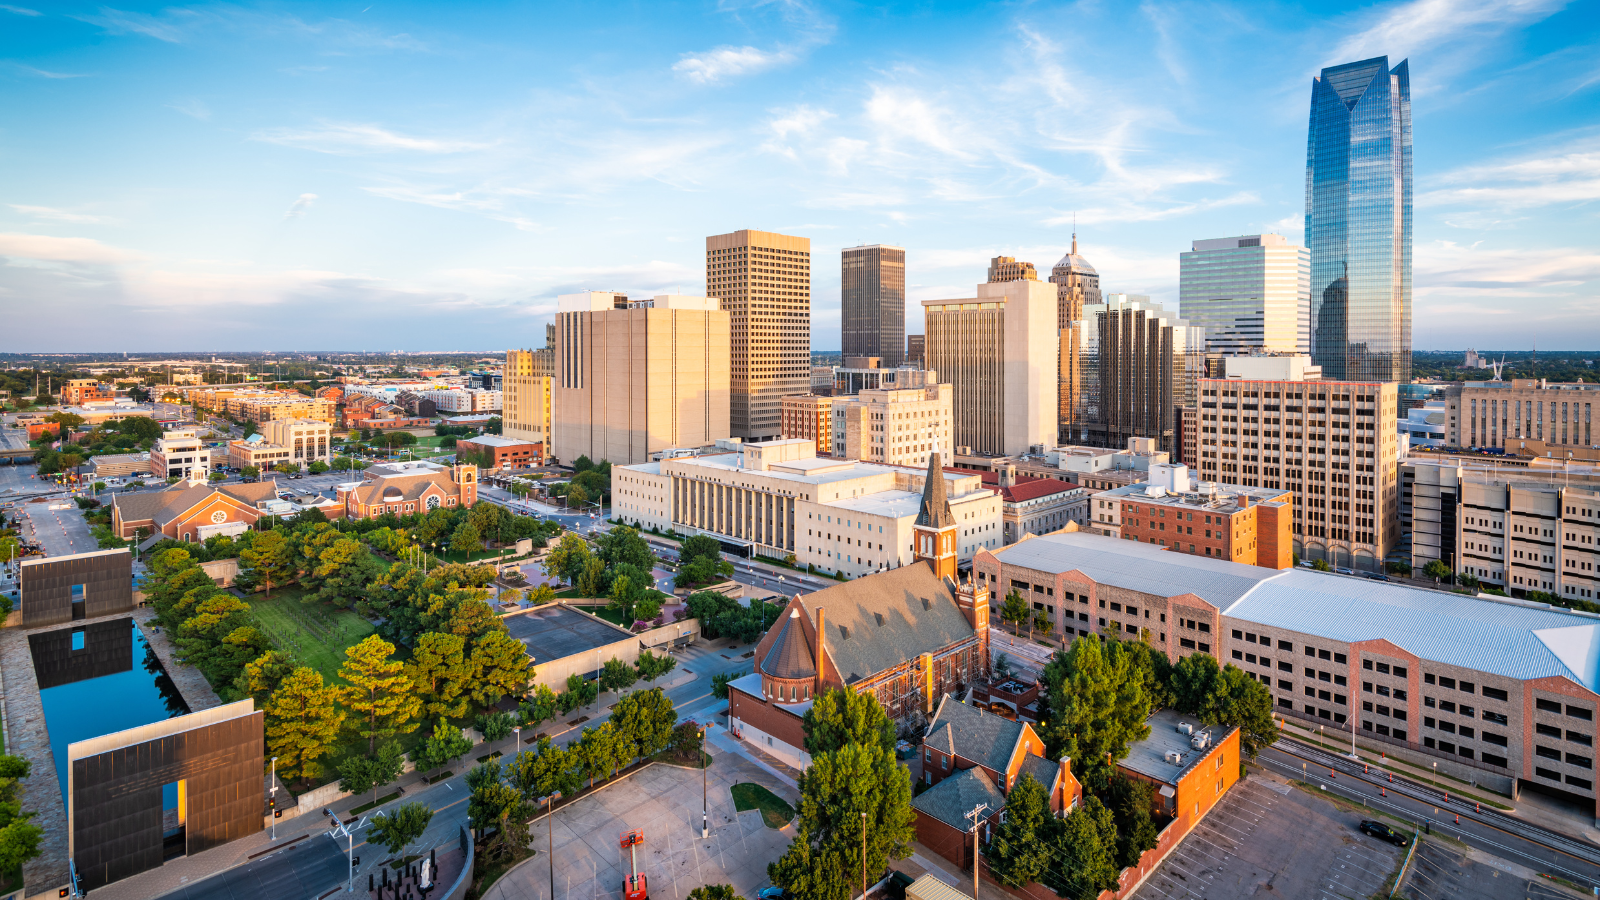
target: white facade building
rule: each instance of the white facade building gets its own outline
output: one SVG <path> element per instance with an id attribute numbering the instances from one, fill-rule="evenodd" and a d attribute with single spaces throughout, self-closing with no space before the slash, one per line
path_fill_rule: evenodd
<path id="1" fill-rule="evenodd" d="M 471 413 L 497 411 L 502 408 L 502 392 L 497 390 L 489 390 L 470 388 L 460 388 L 444 390 L 425 390 L 417 393 L 423 397 L 434 402 L 438 412 L 452 412 Z"/>
<path id="2" fill-rule="evenodd" d="M 937 448 L 943 456 L 943 465 L 949 466 L 952 456 L 952 386 L 947 383 L 918 388 L 864 390 L 852 397 L 834 397 L 831 404 L 832 455 L 837 458 L 910 466 L 925 465 L 929 451 Z"/>
<path id="3" fill-rule="evenodd" d="M 1310 250 L 1290 243 L 1276 233 L 1193 241 L 1191 251 L 1180 254 L 1180 315 L 1192 324 L 1206 327 L 1206 349 L 1232 354 L 1264 352 L 1310 353 Z"/>
<path id="4" fill-rule="evenodd" d="M 681 534 L 703 533 L 747 549 L 753 555 L 781 558 L 792 554 L 797 564 L 852 577 L 909 564 L 913 561 L 913 529 L 926 477 L 924 469 L 817 457 L 814 440 L 793 439 L 747 444 L 719 442 L 729 453 L 664 459 L 659 462 L 613 468 L 614 516 L 645 527 L 670 528 Z M 996 491 L 983 487 L 980 474 L 946 472 L 950 508 L 958 524 L 957 558 L 967 561 L 978 549 L 1003 547 L 1001 497 Z"/>

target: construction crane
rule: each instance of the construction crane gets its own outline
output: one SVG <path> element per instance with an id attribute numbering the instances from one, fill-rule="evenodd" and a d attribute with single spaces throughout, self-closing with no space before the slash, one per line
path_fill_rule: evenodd
<path id="1" fill-rule="evenodd" d="M 629 852 L 630 868 L 624 880 L 623 893 L 624 900 L 648 900 L 648 890 L 646 876 L 638 870 L 636 859 L 636 847 L 644 842 L 642 830 L 631 830 L 623 833 L 620 841 L 621 847 Z"/>

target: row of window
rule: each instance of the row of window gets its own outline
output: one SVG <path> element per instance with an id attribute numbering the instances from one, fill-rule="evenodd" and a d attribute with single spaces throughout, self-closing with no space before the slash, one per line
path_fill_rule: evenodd
<path id="1" fill-rule="evenodd" d="M 1569 752 L 1564 753 L 1558 749 L 1541 745 L 1535 745 L 1535 752 L 1536 756 L 1557 761 L 1563 761 L 1568 764 L 1588 769 L 1593 769 L 1593 761 L 1591 757 L 1576 754 Z"/>
<path id="2" fill-rule="evenodd" d="M 1567 704 L 1564 709 L 1561 703 L 1536 697 L 1536 710 L 1554 713 L 1564 713 L 1568 716 L 1586 721 L 1593 721 L 1593 710 L 1583 707 Z"/>

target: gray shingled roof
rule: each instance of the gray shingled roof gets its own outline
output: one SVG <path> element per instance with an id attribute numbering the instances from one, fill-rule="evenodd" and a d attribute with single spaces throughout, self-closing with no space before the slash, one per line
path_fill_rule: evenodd
<path id="1" fill-rule="evenodd" d="M 792 609 L 778 635 L 761 664 L 761 670 L 774 677 L 787 679 L 810 678 L 816 676 L 814 653 L 810 642 L 805 635 L 798 609 Z"/>
<path id="2" fill-rule="evenodd" d="M 935 449 L 930 452 L 922 499 L 914 525 L 926 527 L 943 528 L 953 525 L 955 521 L 947 497 L 947 488 L 943 471 L 940 465 L 941 454 Z"/>
<path id="3" fill-rule="evenodd" d="M 133 522 L 150 519 L 158 526 L 166 524 L 183 512 L 202 502 L 214 493 L 224 494 L 253 507 L 258 502 L 276 497 L 275 481 L 269 480 L 254 484 L 239 484 L 216 487 L 209 485 L 191 485 L 181 481 L 160 491 L 113 495 L 113 502 L 120 511 L 123 521 Z"/>
<path id="4" fill-rule="evenodd" d="M 958 830 L 967 831 L 972 823 L 964 817 L 980 803 L 988 804 L 988 810 L 983 814 L 985 819 L 1005 807 L 1005 798 L 992 779 L 980 768 L 975 767 L 956 772 L 911 800 L 914 808 Z"/>
<path id="5" fill-rule="evenodd" d="M 954 586 L 938 578 L 927 564 L 921 562 L 861 577 L 799 598 L 805 613 L 814 621 L 817 607 L 825 610 L 823 641 L 825 651 L 847 685 L 970 637 L 975 633 L 955 601 Z"/>
<path id="6" fill-rule="evenodd" d="M 1022 724 L 976 708 L 947 697 L 941 702 L 929 727 L 929 743 L 941 751 L 953 754 L 1004 774 L 1022 733 Z M 932 739 L 937 734 L 937 743 Z"/>
<path id="7" fill-rule="evenodd" d="M 1277 570 L 1172 552 L 1163 547 L 1086 532 L 1071 532 L 1036 536 L 993 552 L 1002 563 L 1051 574 L 1078 570 L 1097 582 L 1166 597 L 1192 593 L 1221 608 L 1231 604 L 1263 581 L 1281 573 Z"/>
<path id="8" fill-rule="evenodd" d="M 1059 764 L 1033 754 L 1027 754 L 1020 765 L 1019 778 L 1024 774 L 1030 775 L 1048 791 L 1053 785 L 1060 772 Z"/>

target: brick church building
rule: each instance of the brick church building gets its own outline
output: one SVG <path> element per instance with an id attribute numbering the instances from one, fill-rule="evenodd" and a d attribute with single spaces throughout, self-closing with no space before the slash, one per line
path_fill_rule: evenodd
<path id="1" fill-rule="evenodd" d="M 971 581 L 958 583 L 956 568 L 958 528 L 947 499 L 937 452 L 931 455 L 914 534 L 915 561 L 908 566 L 868 575 L 807 595 L 797 595 L 755 649 L 756 671 L 729 684 L 729 728 L 737 737 L 798 768 L 807 767 L 810 758 L 803 750 L 802 719 L 817 692 L 838 687 L 874 694 L 891 719 L 904 728 L 926 723 L 947 693 L 960 692 L 988 670 L 988 589 Z"/>

